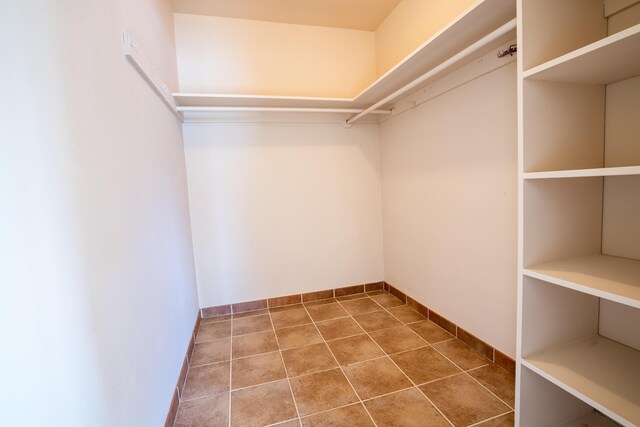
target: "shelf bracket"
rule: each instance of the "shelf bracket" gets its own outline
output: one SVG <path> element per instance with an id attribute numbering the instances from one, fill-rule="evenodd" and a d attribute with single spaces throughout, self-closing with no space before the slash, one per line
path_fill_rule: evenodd
<path id="1" fill-rule="evenodd" d="M 156 70 L 156 66 L 152 65 L 140 50 L 137 42 L 131 39 L 129 32 L 122 32 L 123 54 L 129 61 L 133 65 L 152 88 L 159 95 L 161 99 L 171 110 L 180 121 L 184 120 L 182 114 L 178 111 L 172 94 L 167 85 L 161 79 Z"/>

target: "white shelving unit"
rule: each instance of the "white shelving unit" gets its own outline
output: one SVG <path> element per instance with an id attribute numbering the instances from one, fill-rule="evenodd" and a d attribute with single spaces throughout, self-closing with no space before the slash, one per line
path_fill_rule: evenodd
<path id="1" fill-rule="evenodd" d="M 640 123 L 640 0 L 518 0 L 519 92 L 518 110 L 520 163 L 518 327 L 516 419 L 519 426 L 640 425 Z"/>
<path id="2" fill-rule="evenodd" d="M 363 110 L 418 79 L 424 74 L 438 66 L 514 18 L 517 14 L 513 0 L 479 0 L 464 14 L 460 16 L 428 40 L 393 68 L 379 78 L 353 98 L 330 98 L 223 94 L 177 93 L 173 94 L 178 111 L 184 114 L 185 120 L 189 120 L 191 114 L 201 115 L 203 107 L 239 107 L 319 109 L 317 108 Z M 440 75 L 460 67 L 515 38 L 515 29 L 497 38 L 490 44 L 477 51 L 425 82 L 424 85 L 441 77 Z M 380 110 L 389 109 L 393 102 L 389 102 L 379 107 Z"/>

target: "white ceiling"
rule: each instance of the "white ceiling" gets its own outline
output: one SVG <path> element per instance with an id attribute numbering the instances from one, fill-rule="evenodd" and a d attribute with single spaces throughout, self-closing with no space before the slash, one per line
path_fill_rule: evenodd
<path id="1" fill-rule="evenodd" d="M 374 31 L 401 0 L 171 0 L 174 12 L 255 20 L 284 23 L 344 28 L 370 31 Z"/>

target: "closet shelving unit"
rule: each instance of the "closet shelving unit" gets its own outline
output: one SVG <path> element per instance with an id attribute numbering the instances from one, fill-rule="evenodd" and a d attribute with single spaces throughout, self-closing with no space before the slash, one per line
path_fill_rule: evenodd
<path id="1" fill-rule="evenodd" d="M 519 426 L 589 425 L 594 426 L 640 426 L 640 0 L 518 0 L 519 87 L 520 213 L 520 251 L 519 256 L 517 418 Z"/>
<path id="2" fill-rule="evenodd" d="M 173 94 L 178 111 L 184 115 L 185 121 L 198 120 L 210 113 L 248 111 L 256 109 L 260 111 L 291 111 L 296 108 L 301 112 L 331 112 L 328 110 L 346 110 L 334 112 L 346 113 L 348 117 L 369 107 L 417 81 L 428 71 L 432 70 L 510 21 L 515 19 L 516 13 L 514 0 L 479 0 L 464 13 L 427 41 L 402 61 L 353 98 L 327 98 L 292 96 L 239 95 L 229 94 L 181 93 Z M 460 67 L 515 38 L 515 23 L 511 28 L 464 57 L 447 67 L 447 72 Z M 373 110 L 374 114 L 390 114 L 392 99 Z M 440 78 L 440 73 L 433 76 L 433 80 Z M 429 84 L 426 79 L 420 84 Z"/>

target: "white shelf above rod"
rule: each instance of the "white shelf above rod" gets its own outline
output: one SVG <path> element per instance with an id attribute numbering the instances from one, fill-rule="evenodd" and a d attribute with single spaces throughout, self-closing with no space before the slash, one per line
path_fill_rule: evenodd
<path id="1" fill-rule="evenodd" d="M 150 63 L 150 62 L 139 49 L 139 44 L 131 39 L 130 35 L 126 31 L 122 33 L 123 51 L 124 56 L 129 60 L 148 83 L 160 97 L 161 99 L 182 122 L 184 119 L 182 114 L 178 111 L 172 94 L 167 85 L 161 79 L 156 71 L 156 67 Z"/>
<path id="2" fill-rule="evenodd" d="M 461 51 L 398 90 L 372 105 L 368 108 L 346 120 L 346 124 L 351 125 L 364 116 L 379 108 L 411 90 L 437 74 L 441 72 L 473 53 L 516 28 L 517 24 L 516 19 L 513 19 Z"/>
<path id="3" fill-rule="evenodd" d="M 336 108 L 323 108 L 301 107 L 223 107 L 187 106 L 178 106 L 176 111 L 183 112 L 287 112 L 318 113 L 349 113 L 354 114 L 362 112 L 362 109 Z M 369 112 L 369 114 L 392 114 L 392 110 L 374 110 Z"/>

